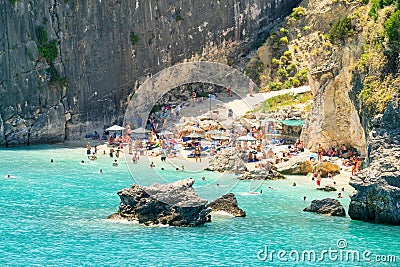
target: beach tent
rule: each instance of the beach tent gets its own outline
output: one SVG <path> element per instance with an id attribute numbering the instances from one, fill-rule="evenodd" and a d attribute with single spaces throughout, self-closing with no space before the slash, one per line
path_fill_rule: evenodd
<path id="1" fill-rule="evenodd" d="M 299 137 L 301 133 L 303 125 L 305 124 L 305 121 L 303 120 L 283 120 L 282 122 L 281 120 L 282 126 L 282 133 L 286 135 L 289 135 L 295 137 Z"/>

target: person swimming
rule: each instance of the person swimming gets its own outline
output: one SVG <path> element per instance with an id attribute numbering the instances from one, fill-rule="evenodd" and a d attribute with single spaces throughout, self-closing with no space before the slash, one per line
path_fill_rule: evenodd
<path id="1" fill-rule="evenodd" d="M 201 179 L 204 181 L 205 179 L 204 175 Z"/>
<path id="2" fill-rule="evenodd" d="M 292 186 L 296 186 L 297 185 L 294 181 L 292 185 Z"/>
<path id="3" fill-rule="evenodd" d="M 101 168 L 99 172 L 102 173 L 103 173 L 103 170 Z"/>
<path id="4" fill-rule="evenodd" d="M 49 161 L 52 163 L 54 163 L 54 160 L 52 159 Z"/>
<path id="5" fill-rule="evenodd" d="M 115 167 L 118 167 L 118 163 L 116 159 L 115 159 L 112 165 Z"/>
<path id="6" fill-rule="evenodd" d="M 303 201 L 306 201 L 306 198 L 308 197 L 304 196 L 303 197 Z"/>

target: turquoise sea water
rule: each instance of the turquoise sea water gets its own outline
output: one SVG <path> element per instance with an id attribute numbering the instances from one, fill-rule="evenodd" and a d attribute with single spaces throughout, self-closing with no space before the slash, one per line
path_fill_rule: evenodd
<path id="1" fill-rule="evenodd" d="M 98 160 L 84 165 L 78 164 L 82 160 L 86 161 L 84 148 L 65 148 L 53 146 L 35 146 L 26 148 L 0 149 L 0 266 L 272 266 L 398 266 L 400 261 L 400 228 L 354 221 L 347 218 L 331 218 L 301 211 L 315 198 L 336 197 L 337 193 L 320 192 L 313 189 L 315 184 L 305 177 L 291 177 L 287 180 L 267 181 L 260 185 L 245 181 L 236 182 L 233 176 L 222 176 L 208 172 L 197 173 L 177 172 L 166 164 L 165 171 L 156 170 L 167 182 L 189 177 L 195 178 L 196 190 L 204 197 L 210 200 L 220 193 L 234 192 L 241 207 L 248 213 L 246 218 L 213 217 L 213 222 L 195 228 L 147 227 L 136 224 L 126 224 L 107 221 L 106 217 L 117 210 L 119 203 L 117 191 L 135 182 L 129 169 L 134 169 L 134 176 L 140 176 L 150 184 L 155 174 L 144 161 L 139 165 L 124 164 L 122 158 L 118 167 L 112 167 L 112 159 L 105 155 L 100 155 Z M 361 257 L 360 262 L 346 261 L 326 253 L 323 263 L 309 260 L 294 262 L 296 252 L 315 251 L 319 258 L 322 251 L 331 249 L 340 251 L 355 250 L 361 254 L 367 250 L 373 254 L 368 258 L 375 261 L 377 255 L 396 255 L 397 263 L 365 262 Z M 263 252 L 266 246 L 270 250 L 280 250 L 288 252 L 279 260 L 275 252 L 273 262 L 269 256 L 264 262 L 258 258 L 266 256 Z M 346 187 L 345 198 L 341 200 L 347 209 L 350 189 Z M 247 193 L 255 187 L 264 193 L 256 195 Z M 337 243 L 340 239 L 348 245 L 340 250 Z M 12 175 L 11 179 L 5 178 L 8 173 Z M 297 187 L 291 186 L 295 179 Z M 201 180 L 201 176 L 206 176 L 206 181 Z M 308 199 L 303 202 L 304 194 Z M 215 186 L 216 180 L 221 186 Z M 50 163 L 51 157 L 56 162 Z"/>

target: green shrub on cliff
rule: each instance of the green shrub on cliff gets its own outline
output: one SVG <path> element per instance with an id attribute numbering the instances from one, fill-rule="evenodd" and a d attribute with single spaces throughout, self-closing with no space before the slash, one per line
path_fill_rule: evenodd
<path id="1" fill-rule="evenodd" d="M 362 108 L 368 111 L 372 115 L 384 112 L 389 103 L 393 98 L 393 94 L 397 89 L 399 83 L 398 79 L 394 80 L 392 75 L 388 75 L 383 81 L 377 77 L 371 76 L 366 77 L 363 84 L 363 88 L 359 94 L 358 98 L 360 102 Z"/>
<path id="2" fill-rule="evenodd" d="M 137 35 L 133 32 L 131 32 L 130 35 L 130 39 L 132 46 L 136 46 L 139 42 L 139 36 Z"/>
<path id="3" fill-rule="evenodd" d="M 35 30 L 36 37 L 38 38 L 38 42 L 39 46 L 41 45 L 45 45 L 48 41 L 48 36 L 47 32 L 43 26 L 38 26 Z"/>
<path id="4" fill-rule="evenodd" d="M 399 38 L 400 18 L 400 10 L 394 12 L 386 21 L 384 25 L 385 28 L 385 32 L 388 38 L 390 43 L 394 44 L 398 44 L 399 42 Z"/>
<path id="5" fill-rule="evenodd" d="M 38 47 L 40 55 L 48 61 L 53 61 L 58 57 L 59 53 L 57 46 L 57 44 L 55 40 L 54 40 L 47 44 L 41 45 Z"/>
<path id="6" fill-rule="evenodd" d="M 289 15 L 290 17 L 297 20 L 306 15 L 306 9 L 303 7 L 300 6 L 296 8 L 293 8 L 293 12 Z"/>
<path id="7" fill-rule="evenodd" d="M 38 42 L 38 48 L 40 57 L 44 58 L 45 59 L 49 62 L 54 61 L 59 55 L 58 47 L 57 46 L 57 42 L 54 40 L 50 42 L 48 42 L 48 34 L 44 27 L 43 26 L 40 26 L 36 27 L 35 32 Z"/>
<path id="8" fill-rule="evenodd" d="M 353 35 L 353 28 L 350 17 L 345 17 L 341 19 L 340 18 L 336 21 L 334 23 L 330 29 L 329 32 L 329 40 L 333 43 L 338 40 L 340 41 L 344 41 L 344 40 L 352 35 Z"/>

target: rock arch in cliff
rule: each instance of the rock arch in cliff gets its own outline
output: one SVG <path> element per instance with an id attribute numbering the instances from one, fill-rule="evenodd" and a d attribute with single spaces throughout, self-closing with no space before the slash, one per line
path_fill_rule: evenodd
<path id="1" fill-rule="evenodd" d="M 169 91 L 181 85 L 200 82 L 212 84 L 225 87 L 229 82 L 233 92 L 243 98 L 248 93 L 249 89 L 250 78 L 245 75 L 241 72 L 227 65 L 219 63 L 202 61 L 204 62 L 191 62 L 178 64 L 162 70 L 145 81 L 136 91 L 131 99 L 124 116 L 124 123 L 129 122 L 133 125 L 137 126 L 137 119 L 141 117 L 144 123 L 153 107 L 162 96 Z M 254 84 L 254 92 L 259 89 Z"/>

